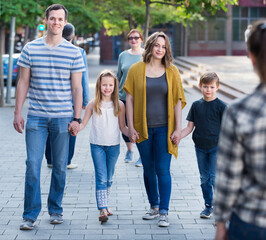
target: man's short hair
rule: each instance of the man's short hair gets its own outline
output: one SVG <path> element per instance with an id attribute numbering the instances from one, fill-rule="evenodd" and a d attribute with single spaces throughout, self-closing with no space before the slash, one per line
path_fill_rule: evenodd
<path id="1" fill-rule="evenodd" d="M 63 37 L 64 38 L 68 41 L 70 41 L 73 37 L 75 34 L 75 28 L 71 23 L 67 23 L 64 27 L 62 35 Z"/>
<path id="2" fill-rule="evenodd" d="M 58 10 L 63 9 L 65 13 L 65 20 L 67 20 L 68 16 L 68 11 L 63 5 L 59 4 L 54 4 L 50 6 L 46 9 L 45 14 L 46 19 L 50 18 L 49 17 L 50 12 L 54 10 Z"/>

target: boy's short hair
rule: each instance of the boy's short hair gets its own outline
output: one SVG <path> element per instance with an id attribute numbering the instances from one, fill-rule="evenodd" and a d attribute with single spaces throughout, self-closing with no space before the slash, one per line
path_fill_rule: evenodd
<path id="1" fill-rule="evenodd" d="M 199 84 L 201 85 L 204 84 L 210 84 L 214 81 L 216 81 L 216 85 L 219 86 L 219 79 L 218 75 L 214 72 L 206 72 L 208 73 L 204 73 L 200 78 Z"/>

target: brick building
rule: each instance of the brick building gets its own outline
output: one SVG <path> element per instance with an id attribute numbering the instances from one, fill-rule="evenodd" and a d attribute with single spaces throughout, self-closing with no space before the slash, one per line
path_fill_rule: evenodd
<path id="1" fill-rule="evenodd" d="M 248 25 L 260 19 L 266 19 L 266 0 L 239 0 L 239 6 L 228 6 L 228 13 L 219 13 L 213 18 L 205 22 L 198 22 L 188 29 L 188 43 L 187 56 L 200 56 L 223 55 L 246 55 L 246 44 L 244 40 L 244 33 Z"/>
<path id="2" fill-rule="evenodd" d="M 151 33 L 157 30 L 162 30 L 169 36 L 172 46 L 174 56 L 203 56 L 226 55 L 246 55 L 246 44 L 244 40 L 244 33 L 248 25 L 260 19 L 266 19 L 266 0 L 239 0 L 239 5 L 233 6 L 229 5 L 226 13 L 221 11 L 211 18 L 203 22 L 197 22 L 191 26 L 185 28 L 180 24 L 168 25 L 151 29 L 150 33 Z M 100 33 L 100 45 L 101 49 L 100 54 L 100 59 L 101 63 L 112 63 L 116 64 L 118 56 L 121 51 L 121 42 L 123 41 L 120 36 L 110 37 L 106 36 L 103 28 Z"/>

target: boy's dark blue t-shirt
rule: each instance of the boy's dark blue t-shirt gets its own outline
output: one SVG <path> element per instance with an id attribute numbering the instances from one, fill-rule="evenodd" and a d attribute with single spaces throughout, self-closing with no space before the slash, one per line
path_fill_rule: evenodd
<path id="1" fill-rule="evenodd" d="M 188 121 L 194 122 L 195 129 L 194 129 L 192 138 L 196 146 L 196 147 L 206 149 L 214 148 L 218 145 L 218 141 L 223 113 L 226 107 L 226 105 L 224 102 L 217 98 L 215 100 L 208 102 L 203 99 L 194 102 L 191 107 L 187 117 Z"/>

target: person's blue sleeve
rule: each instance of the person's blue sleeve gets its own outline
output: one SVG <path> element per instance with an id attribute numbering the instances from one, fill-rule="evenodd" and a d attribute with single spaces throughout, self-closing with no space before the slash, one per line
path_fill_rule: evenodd
<path id="1" fill-rule="evenodd" d="M 88 69 L 87 62 L 86 53 L 84 49 L 80 48 L 82 55 L 83 59 L 86 69 L 86 71 L 82 72 L 82 80 L 83 96 L 83 106 L 86 107 L 89 101 L 89 86 L 88 73 Z"/>
<path id="2" fill-rule="evenodd" d="M 122 77 L 121 61 L 121 55 L 120 53 L 118 60 L 118 65 L 117 76 L 119 83 Z"/>

